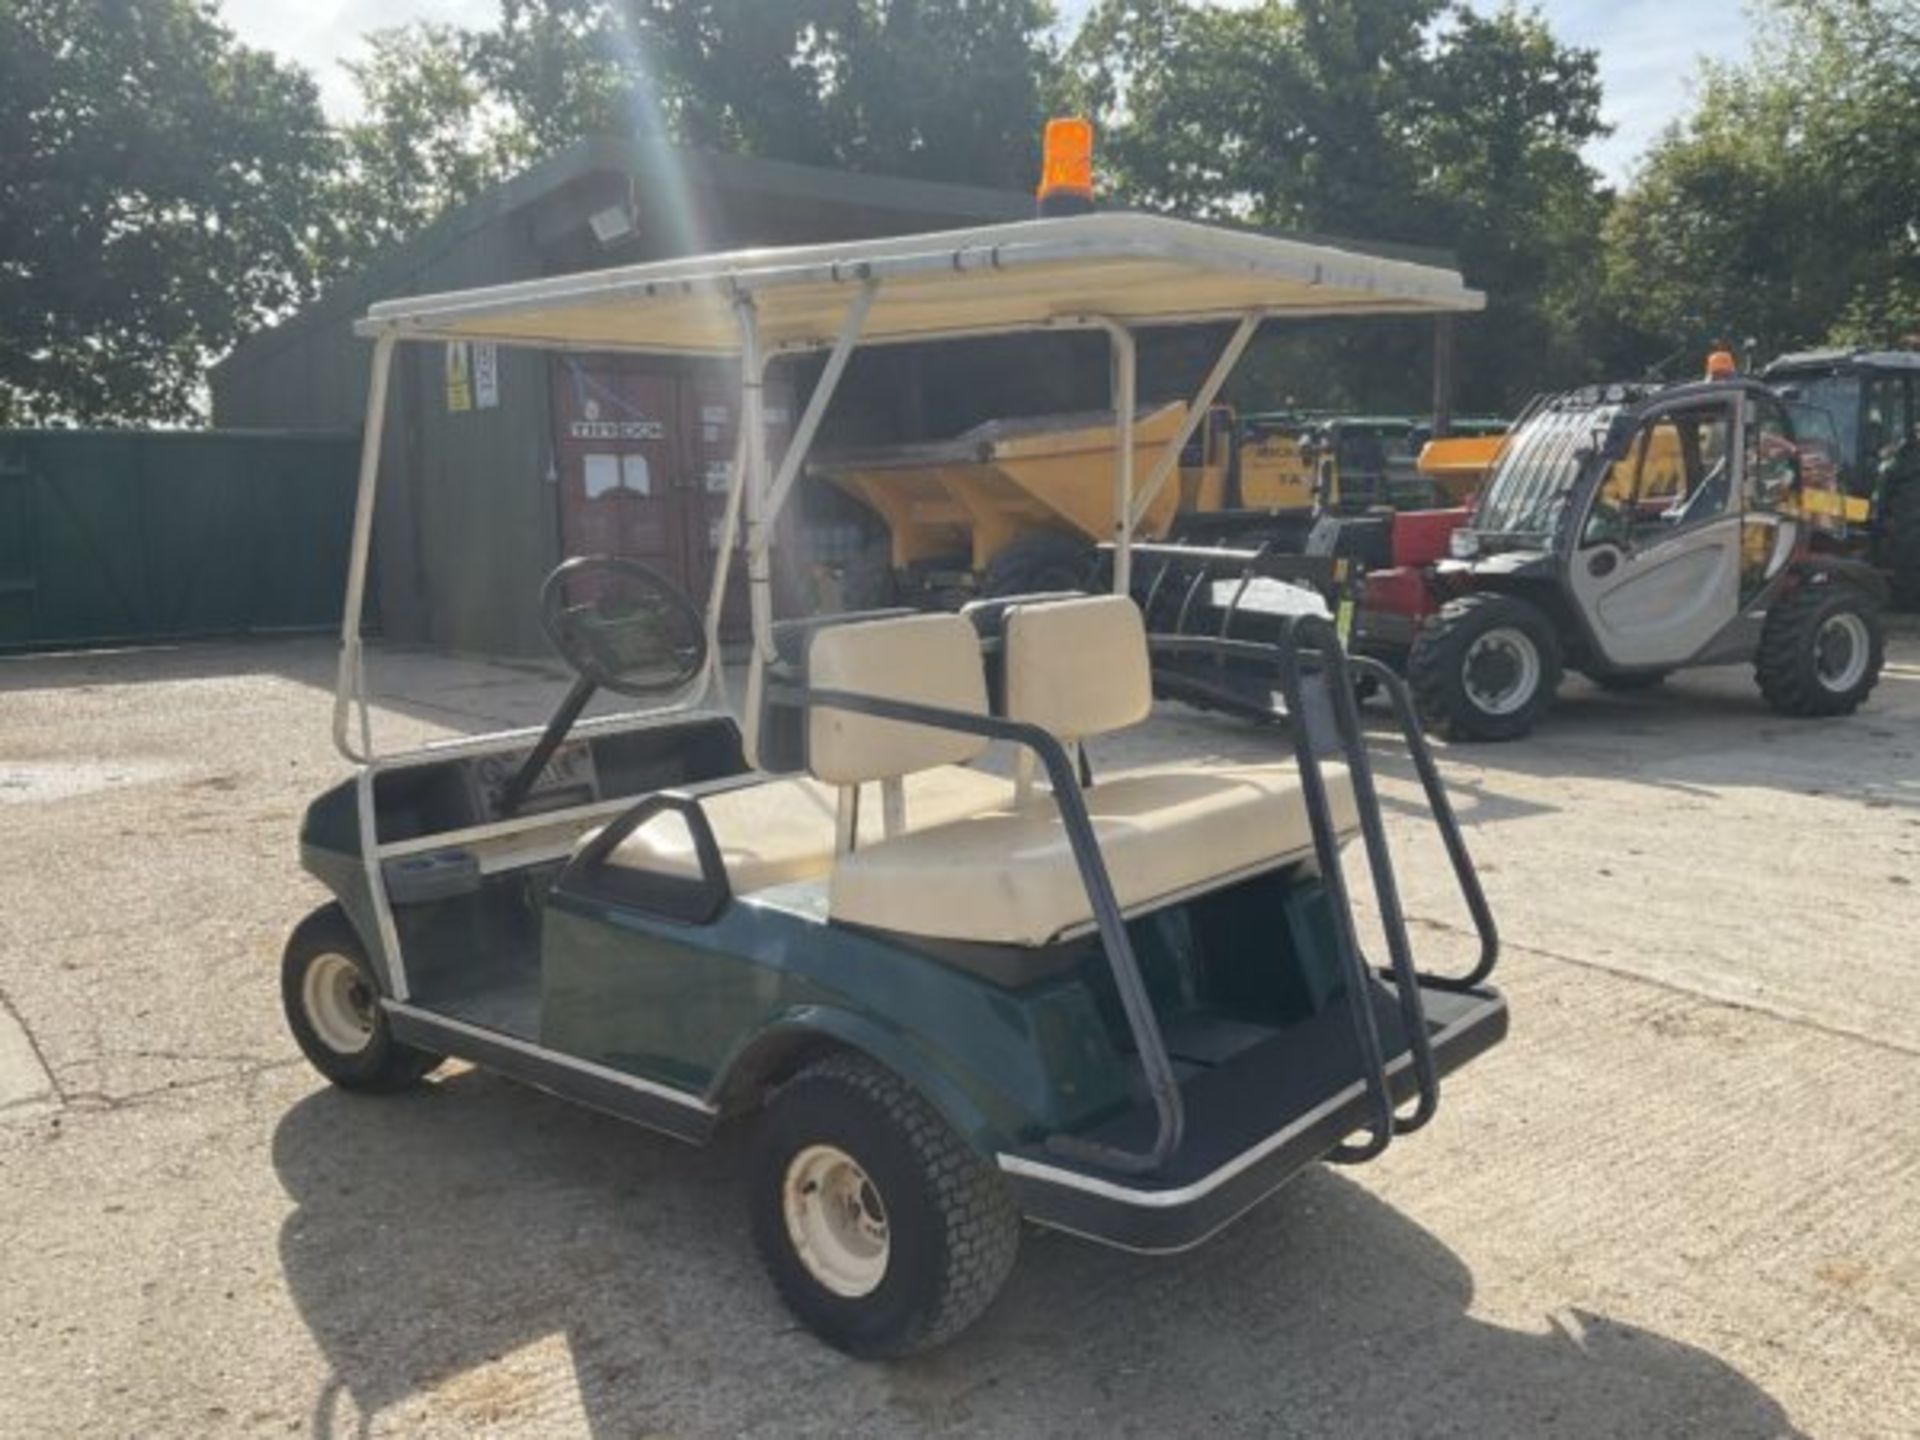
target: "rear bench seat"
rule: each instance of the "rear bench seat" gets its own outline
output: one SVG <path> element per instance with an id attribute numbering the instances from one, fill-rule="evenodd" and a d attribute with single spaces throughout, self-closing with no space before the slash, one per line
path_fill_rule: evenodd
<path id="1" fill-rule="evenodd" d="M 804 753 L 809 775 L 715 785 L 699 796 L 736 895 L 827 875 L 829 915 L 840 921 L 926 937 L 1037 946 L 1092 927 L 1092 908 L 1051 794 L 968 767 L 989 744 L 978 736 L 816 707 L 805 715 Z M 1104 779 L 1082 792 L 1117 897 L 1129 915 L 1313 856 L 1313 844 L 1296 768 L 1285 763 L 1228 767 L 1162 767 Z M 1026 602 L 1004 611 L 1004 709 L 1007 717 L 1037 725 L 1069 744 L 1138 723 L 1152 709 L 1151 677 L 1141 613 L 1129 598 L 1108 596 Z M 969 621 L 955 615 L 905 615 L 818 629 L 805 638 L 809 684 L 984 715 L 988 699 L 978 639 Z M 699 873 L 690 835 L 678 817 L 662 815 L 627 838 L 605 860 L 610 866 L 689 877 Z M 893 790 L 894 805 L 861 803 L 851 850 L 837 855 L 837 817 L 850 791 Z M 1345 768 L 1329 763 L 1324 769 L 1337 832 L 1349 835 L 1358 822 Z"/>
<path id="2" fill-rule="evenodd" d="M 1062 822 L 1048 792 L 1037 791 L 1012 803 L 857 848 L 834 863 L 829 881 L 829 913 L 835 920 L 928 937 L 1038 946 L 1093 925 L 1092 909 Z M 1104 779 L 1082 793 L 1122 912 L 1134 913 L 1312 857 L 1313 844 L 1297 769 L 1290 762 L 1227 768 L 1169 767 Z M 1004 614 L 1004 681 L 1006 717 L 1035 724 L 1067 743 L 1122 728 L 1146 718 L 1152 703 L 1150 664 L 1141 613 L 1128 597 L 1103 596 L 1014 606 Z M 814 654 L 831 641 L 838 688 L 952 705 L 959 681 L 933 671 L 942 663 L 979 669 L 966 619 L 927 615 L 916 620 L 952 628 L 954 641 L 916 653 L 914 676 L 926 689 L 916 696 L 902 693 L 901 654 L 884 633 L 888 620 L 819 635 Z M 821 778 L 876 779 L 960 750 L 967 738 L 843 713 L 827 735 L 812 731 L 812 769 Z M 1336 831 L 1344 837 L 1357 826 L 1357 812 L 1345 767 L 1324 767 Z"/>

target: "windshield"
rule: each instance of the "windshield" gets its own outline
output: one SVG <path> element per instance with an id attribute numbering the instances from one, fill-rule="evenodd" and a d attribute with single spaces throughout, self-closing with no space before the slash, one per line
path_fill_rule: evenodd
<path id="1" fill-rule="evenodd" d="M 1577 480 L 1581 465 L 1603 438 L 1621 407 L 1614 405 L 1545 409 L 1533 416 L 1509 441 L 1483 491 L 1471 525 L 1476 532 L 1539 535 L 1550 535 L 1564 501 Z"/>
<path id="2" fill-rule="evenodd" d="M 1790 377 L 1779 382 L 1792 390 L 1792 399 L 1799 407 L 1823 410 L 1830 416 L 1837 446 L 1835 462 L 1844 467 L 1857 455 L 1860 389 L 1859 376 L 1833 373 L 1805 378 Z"/>

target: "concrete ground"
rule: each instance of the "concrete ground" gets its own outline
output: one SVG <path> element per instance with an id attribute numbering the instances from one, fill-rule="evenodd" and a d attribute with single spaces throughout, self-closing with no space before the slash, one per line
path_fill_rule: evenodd
<path id="1" fill-rule="evenodd" d="M 0 1428 L 5 1436 L 299 1434 L 822 1434 L 1887 1435 L 1920 1433 L 1920 863 L 1920 636 L 1906 635 L 1869 710 L 1844 723 L 1776 719 L 1739 672 L 1683 677 L 1658 694 L 1614 698 L 1570 680 L 1560 710 L 1530 742 L 1447 753 L 1445 767 L 1506 934 L 1512 1040 L 1450 1083 L 1436 1124 L 1360 1171 L 1313 1170 L 1213 1242 L 1179 1259 L 1145 1260 L 1034 1232 L 1007 1293 L 979 1326 L 945 1351 L 897 1366 L 850 1363 L 796 1329 L 761 1278 L 738 1208 L 739 1144 L 695 1152 L 479 1073 L 456 1069 L 405 1098 L 366 1100 L 328 1090 L 299 1060 L 278 1013 L 277 956 L 290 925 L 323 897 L 294 860 L 300 807 L 343 769 L 327 742 L 331 648 L 311 641 L 0 662 Z M 396 736 L 535 716 L 556 687 L 534 672 L 394 655 L 380 672 Z M 1386 791 L 1429 964 L 1465 951 L 1462 920 L 1401 768 L 1388 759 Z M 1237 723 L 1165 706 L 1149 729 L 1102 747 L 1105 765 L 1169 754 L 1271 755 L 1279 742 Z"/>

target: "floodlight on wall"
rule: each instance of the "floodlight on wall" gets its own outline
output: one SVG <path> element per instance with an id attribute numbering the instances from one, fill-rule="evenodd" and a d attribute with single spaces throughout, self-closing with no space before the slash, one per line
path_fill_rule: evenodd
<path id="1" fill-rule="evenodd" d="M 630 205 L 623 203 L 603 208 L 590 216 L 589 223 L 596 240 L 604 247 L 609 247 L 632 236 L 637 228 L 635 218 Z"/>

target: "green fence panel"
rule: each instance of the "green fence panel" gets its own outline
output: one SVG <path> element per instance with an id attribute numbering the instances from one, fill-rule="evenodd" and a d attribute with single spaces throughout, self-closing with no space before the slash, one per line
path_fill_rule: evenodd
<path id="1" fill-rule="evenodd" d="M 0 649 L 33 649 L 161 641 L 333 627 L 340 618 L 358 457 L 356 436 L 224 431 L 0 431 Z"/>

